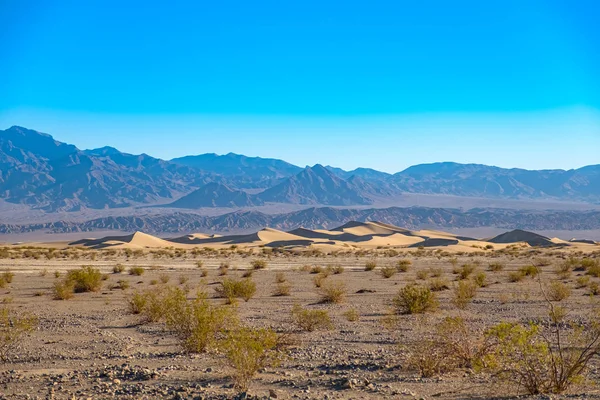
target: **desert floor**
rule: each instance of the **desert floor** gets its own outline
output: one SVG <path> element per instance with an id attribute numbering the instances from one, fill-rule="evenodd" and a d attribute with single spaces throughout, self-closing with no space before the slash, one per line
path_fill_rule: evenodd
<path id="1" fill-rule="evenodd" d="M 388 256 L 382 253 L 363 255 L 277 255 L 261 256 L 268 264 L 266 269 L 254 271 L 252 278 L 257 284 L 257 294 L 247 302 L 241 301 L 236 305 L 242 322 L 255 327 L 269 327 L 281 333 L 289 333 L 293 343 L 279 366 L 266 368 L 256 375 L 248 393 L 253 396 L 302 399 L 439 398 L 513 398 L 524 393 L 517 385 L 498 381 L 485 374 L 462 369 L 428 378 L 421 377 L 418 371 L 408 365 L 402 349 L 419 341 L 422 334 L 447 316 L 462 316 L 476 329 L 484 329 L 502 321 L 523 322 L 547 318 L 547 306 L 539 286 L 558 279 L 555 269 L 569 254 L 563 251 L 530 249 L 512 254 L 450 254 L 431 250 Z M 188 286 L 190 297 L 199 289 L 205 290 L 216 305 L 224 302 L 216 297 L 214 289 L 226 277 L 219 275 L 218 266 L 225 261 L 230 264 L 227 277 L 241 275 L 257 257 L 233 253 L 229 254 L 154 258 L 148 254 L 133 258 L 121 254 L 89 256 L 93 251 L 87 251 L 87 257 L 96 259 L 0 259 L 0 270 L 9 269 L 16 274 L 11 283 L 0 291 L 0 301 L 11 310 L 35 314 L 39 321 L 37 328 L 25 337 L 2 365 L 0 376 L 0 399 L 105 399 L 120 398 L 143 399 L 170 398 L 177 399 L 234 398 L 237 394 L 232 385 L 231 370 L 217 354 L 185 354 L 173 335 L 161 323 L 142 323 L 141 318 L 129 311 L 127 299 L 137 290 L 160 290 L 161 286 Z M 451 289 L 437 292 L 440 304 L 437 310 L 422 315 L 400 315 L 390 319 L 391 301 L 400 288 L 413 281 L 424 284 L 432 278 L 419 279 L 439 268 Z M 71 300 L 53 300 L 53 284 L 64 277 L 65 271 L 90 264 L 108 275 L 101 291 L 76 294 Z M 452 269 L 466 263 L 474 264 L 478 271 L 486 273 L 488 285 L 479 289 L 473 301 L 462 311 L 451 302 L 457 277 Z M 340 265 L 345 269 L 339 274 L 331 274 L 326 280 L 343 282 L 348 290 L 345 301 L 338 304 L 323 304 L 310 272 L 304 266 Z M 290 311 L 294 303 L 313 309 L 327 310 L 333 319 L 334 329 L 300 333 L 291 323 Z M 575 283 L 586 272 L 574 271 L 559 279 L 571 288 L 571 296 L 559 303 L 575 317 L 588 313 L 596 305 L 587 288 Z M 571 388 L 565 395 L 586 398 L 600 398 L 598 360 L 594 360 L 587 380 Z M 533 263 L 548 264 L 540 267 L 541 279 L 526 278 L 519 282 L 509 282 L 508 274 Z M 382 266 L 393 265 L 402 258 L 413 262 L 408 271 L 384 279 L 380 271 Z M 290 296 L 273 296 L 276 272 L 283 272 L 292 287 Z M 144 266 L 145 272 L 140 276 L 128 275 L 127 268 L 135 265 Z M 353 308 L 361 315 L 358 321 L 348 321 L 343 314 Z M 491 272 L 487 266 L 494 261 L 505 264 L 503 271 Z M 129 281 L 130 287 L 124 290 L 111 288 L 119 280 Z M 378 267 L 372 271 L 365 271 L 365 263 L 376 260 Z M 113 273 L 113 267 L 121 262 L 126 268 L 124 273 Z M 209 276 L 202 277 L 197 261 L 202 261 Z M 588 257 L 600 258 L 600 252 L 595 252 Z M 599 278 L 592 277 L 590 282 L 600 282 Z"/>

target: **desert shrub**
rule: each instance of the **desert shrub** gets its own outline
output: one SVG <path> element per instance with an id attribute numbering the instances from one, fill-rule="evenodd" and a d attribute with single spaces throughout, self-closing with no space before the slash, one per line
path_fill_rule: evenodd
<path id="1" fill-rule="evenodd" d="M 138 266 L 133 266 L 129 268 L 129 274 L 132 275 L 137 276 L 141 276 L 145 271 L 146 270 L 142 267 Z"/>
<path id="2" fill-rule="evenodd" d="M 503 322 L 493 327 L 487 331 L 486 336 L 495 342 L 494 351 L 485 360 L 487 368 L 492 372 L 494 377 L 516 384 L 526 390 L 528 394 L 553 393 L 562 393 L 574 384 L 582 382 L 587 373 L 591 359 L 600 353 L 600 331 L 596 323 L 589 321 L 587 326 L 570 322 L 554 322 L 560 318 L 552 317 L 546 328 L 540 324 L 533 324 L 525 325 Z"/>
<path id="3" fill-rule="evenodd" d="M 123 273 L 125 270 L 125 266 L 121 264 L 118 264 L 113 267 L 113 273 L 117 274 L 118 273 Z"/>
<path id="4" fill-rule="evenodd" d="M 360 315 L 356 309 L 351 309 L 344 312 L 343 315 L 346 319 L 347 321 L 351 322 L 355 322 L 359 320 L 360 316 Z"/>
<path id="5" fill-rule="evenodd" d="M 545 258 L 539 257 L 534 260 L 533 265 L 537 266 L 538 267 L 548 266 L 552 263 L 550 259 L 549 258 Z"/>
<path id="6" fill-rule="evenodd" d="M 581 276 L 576 279 L 576 288 L 582 288 L 587 287 L 590 282 L 590 277 L 588 276 Z"/>
<path id="7" fill-rule="evenodd" d="M 591 266 L 587 267 L 587 271 L 586 274 L 597 278 L 600 277 L 600 264 L 596 263 L 593 265 L 589 265 Z"/>
<path id="8" fill-rule="evenodd" d="M 429 275 L 432 277 L 437 278 L 442 276 L 442 272 L 441 268 L 438 268 L 430 267 L 429 271 Z"/>
<path id="9" fill-rule="evenodd" d="M 66 300 L 71 299 L 74 295 L 74 283 L 70 281 L 61 281 L 59 282 L 55 282 L 53 288 L 53 298 L 56 300 Z"/>
<path id="10" fill-rule="evenodd" d="M 527 266 L 522 266 L 518 271 L 524 276 L 528 276 L 532 278 L 535 278 L 539 273 L 540 272 L 538 267 L 534 265 L 529 265 Z"/>
<path id="11" fill-rule="evenodd" d="M 234 386 L 238 391 L 245 392 L 247 391 L 254 376 L 261 370 L 267 367 L 277 365 L 280 359 L 282 351 L 278 344 L 278 336 L 272 329 L 257 329 L 245 327 L 229 331 L 224 340 L 219 343 L 219 350 L 224 354 L 228 364 L 234 369 Z"/>
<path id="12" fill-rule="evenodd" d="M 344 301 L 347 293 L 346 285 L 342 282 L 325 282 L 320 289 L 321 298 L 321 302 L 326 303 L 340 303 Z"/>
<path id="13" fill-rule="evenodd" d="M 429 287 L 431 291 L 436 292 L 450 289 L 448 283 L 445 279 L 441 278 L 434 278 L 429 281 Z"/>
<path id="14" fill-rule="evenodd" d="M 497 262 L 493 262 L 495 263 L 491 263 L 488 265 L 488 269 L 493 272 L 499 272 L 503 270 L 505 266 L 503 263 Z"/>
<path id="15" fill-rule="evenodd" d="M 471 264 L 463 264 L 462 266 L 455 271 L 458 276 L 459 279 L 462 280 L 466 279 L 474 272 L 476 268 L 475 265 Z"/>
<path id="16" fill-rule="evenodd" d="M 153 286 L 158 284 L 160 282 L 156 279 L 151 279 L 153 280 L 150 280 L 149 284 Z"/>
<path id="17" fill-rule="evenodd" d="M 559 281 L 554 281 L 550 283 L 547 289 L 547 294 L 548 298 L 552 301 L 561 301 L 569 297 L 571 293 L 571 291 L 569 287 L 563 283 Z"/>
<path id="18" fill-rule="evenodd" d="M 381 275 L 385 278 L 390 278 L 396 274 L 397 273 L 397 269 L 395 267 L 391 266 L 385 266 L 380 269 Z"/>
<path id="19" fill-rule="evenodd" d="M 180 285 L 182 285 L 186 284 L 189 280 L 189 278 L 183 275 L 181 275 L 178 280 Z"/>
<path id="20" fill-rule="evenodd" d="M 477 291 L 477 286 L 473 281 L 463 280 L 458 282 L 454 288 L 454 292 L 453 303 L 460 309 L 465 309 L 475 296 Z"/>
<path id="21" fill-rule="evenodd" d="M 291 285 L 289 282 L 283 281 L 285 282 L 280 282 L 276 283 L 276 286 L 273 292 L 273 296 L 290 296 L 291 294 Z"/>
<path id="22" fill-rule="evenodd" d="M 215 290 L 220 297 L 225 298 L 228 304 L 234 303 L 236 298 L 241 298 L 247 302 L 256 294 L 256 286 L 255 282 L 247 278 L 242 279 L 226 278 L 215 289 Z"/>
<path id="23" fill-rule="evenodd" d="M 591 282 L 588 286 L 588 291 L 590 295 L 596 296 L 596 295 L 600 294 L 600 287 L 598 283 L 596 282 Z"/>
<path id="24" fill-rule="evenodd" d="M 200 271 L 201 277 L 207 277 L 208 275 L 208 270 L 205 268 L 200 268 Z"/>
<path id="25" fill-rule="evenodd" d="M 159 279 L 161 283 L 165 284 L 169 282 L 170 278 L 171 277 L 167 274 L 160 274 Z"/>
<path id="26" fill-rule="evenodd" d="M 511 271 L 508 276 L 509 282 L 518 282 L 522 281 L 525 277 L 525 274 L 521 271 Z"/>
<path id="27" fill-rule="evenodd" d="M 402 259 L 397 262 L 396 267 L 398 272 L 407 272 L 412 264 L 411 260 L 407 259 Z"/>
<path id="28" fill-rule="evenodd" d="M 74 293 L 91 292 L 95 292 L 101 289 L 102 283 L 102 275 L 99 270 L 89 266 L 85 266 L 78 269 L 69 271 L 65 278 L 65 282 L 72 282 Z"/>
<path id="29" fill-rule="evenodd" d="M 287 281 L 287 279 L 285 273 L 281 272 L 277 272 L 275 276 L 275 282 L 278 283 L 283 283 Z"/>
<path id="30" fill-rule="evenodd" d="M 7 286 L 7 282 L 0 276 L 0 288 L 5 288 Z"/>
<path id="31" fill-rule="evenodd" d="M 55 271 L 54 273 L 54 277 L 57 278 L 59 278 L 61 275 L 60 271 Z"/>
<path id="32" fill-rule="evenodd" d="M 327 275 L 320 273 L 313 278 L 313 282 L 316 288 L 321 288 L 324 282 L 327 277 Z"/>
<path id="33" fill-rule="evenodd" d="M 197 262 L 196 260 L 196 267 L 199 269 L 203 269 L 204 267 L 204 262 L 202 260 L 198 260 Z"/>
<path id="34" fill-rule="evenodd" d="M 424 270 L 418 270 L 416 273 L 416 278 L 419 280 L 426 280 L 428 277 L 428 271 Z"/>
<path id="35" fill-rule="evenodd" d="M 432 330 L 430 324 L 422 328 L 414 342 L 401 348 L 407 353 L 407 366 L 418 370 L 422 377 L 429 377 L 458 368 L 474 368 L 482 366 L 482 361 L 492 350 L 489 340 L 461 317 L 448 317 L 437 323 Z"/>
<path id="36" fill-rule="evenodd" d="M 344 267 L 338 264 L 334 265 L 332 265 L 328 266 L 328 269 L 334 274 L 342 274 L 344 271 Z"/>
<path id="37" fill-rule="evenodd" d="M 484 287 L 488 286 L 487 277 L 485 273 L 483 272 L 477 272 L 473 277 L 473 282 L 479 287 Z"/>
<path id="38" fill-rule="evenodd" d="M 166 326 L 175 333 L 185 351 L 193 353 L 204 352 L 215 345 L 219 334 L 237 325 L 237 317 L 233 308 L 211 305 L 204 292 L 199 292 L 194 300 L 187 300 L 185 291 L 178 288 L 170 288 L 163 297 L 164 301 L 164 317 Z"/>
<path id="39" fill-rule="evenodd" d="M 312 266 L 310 270 L 310 274 L 320 274 L 324 273 L 324 271 L 323 267 L 316 265 L 318 266 Z"/>
<path id="40" fill-rule="evenodd" d="M 14 278 L 14 273 L 13 273 L 8 269 L 4 271 L 1 276 L 4 281 L 9 284 L 12 283 L 12 282 Z"/>
<path id="41" fill-rule="evenodd" d="M 145 294 L 137 291 L 131 295 L 128 300 L 128 304 L 130 312 L 134 314 L 141 314 L 145 307 L 147 302 L 147 298 Z"/>
<path id="42" fill-rule="evenodd" d="M 266 260 L 262 259 L 256 259 L 257 260 L 253 260 L 251 263 L 252 268 L 256 270 L 262 269 L 266 269 L 267 268 L 267 264 Z"/>
<path id="43" fill-rule="evenodd" d="M 309 332 L 317 330 L 327 330 L 332 328 L 333 326 L 329 313 L 325 310 L 312 310 L 304 308 L 297 304 L 294 304 L 291 312 L 292 322 L 298 329 Z"/>
<path id="44" fill-rule="evenodd" d="M 117 289 L 125 290 L 130 287 L 130 285 L 128 281 L 121 279 L 122 280 L 118 280 L 116 286 L 115 284 L 114 288 Z"/>
<path id="45" fill-rule="evenodd" d="M 19 347 L 23 339 L 23 336 L 35 329 L 37 325 L 37 319 L 35 316 L 28 314 L 18 314 L 5 306 L 0 308 L 0 360 L 6 362 L 10 357 L 11 353 Z"/>
<path id="46" fill-rule="evenodd" d="M 372 260 L 367 262 L 366 261 L 365 267 L 365 271 L 370 271 L 374 270 L 377 266 L 377 265 L 376 261 Z"/>
<path id="47" fill-rule="evenodd" d="M 414 314 L 421 313 L 435 309 L 438 304 L 435 294 L 427 287 L 413 284 L 409 284 L 400 290 L 393 299 L 392 302 L 397 313 L 402 314 Z"/>

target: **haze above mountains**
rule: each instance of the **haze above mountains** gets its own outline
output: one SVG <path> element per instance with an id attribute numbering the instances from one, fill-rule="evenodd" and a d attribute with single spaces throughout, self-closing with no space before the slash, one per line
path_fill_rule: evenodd
<path id="1" fill-rule="evenodd" d="M 447 162 L 417 165 L 395 174 L 390 174 L 366 168 L 360 168 L 350 171 L 318 164 L 311 167 L 302 168 L 280 160 L 244 156 L 231 153 L 226 155 L 204 154 L 167 160 L 158 159 L 145 154 L 131 155 L 110 147 L 82 151 L 73 145 L 56 141 L 49 135 L 15 126 L 0 132 L 0 198 L 10 203 L 22 204 L 47 212 L 119 208 L 135 206 L 159 206 L 190 209 L 209 207 L 249 208 L 269 204 L 319 205 L 348 207 L 373 205 L 384 201 L 389 203 L 407 193 L 435 194 L 500 199 L 575 201 L 600 204 L 600 164 L 572 170 L 546 170 L 536 171 Z"/>

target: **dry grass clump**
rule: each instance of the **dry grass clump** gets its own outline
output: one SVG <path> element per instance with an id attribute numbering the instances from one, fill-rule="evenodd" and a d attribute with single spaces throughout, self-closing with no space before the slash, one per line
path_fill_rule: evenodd
<path id="1" fill-rule="evenodd" d="M 5 282 L 9 284 L 12 283 L 15 274 L 8 269 L 1 274 L 0 279 L 4 280 Z"/>
<path id="2" fill-rule="evenodd" d="M 145 270 L 143 267 L 137 266 L 133 266 L 129 268 L 129 275 L 140 276 L 144 274 Z"/>
<path id="3" fill-rule="evenodd" d="M 434 267 L 430 267 L 429 270 L 429 275 L 432 277 L 437 278 L 442 276 L 442 272 L 443 273 L 441 268 Z"/>
<path id="4" fill-rule="evenodd" d="M 398 272 L 407 272 L 410 268 L 412 264 L 412 261 L 408 259 L 400 259 L 396 264 L 396 268 Z"/>
<path id="5" fill-rule="evenodd" d="M 454 288 L 454 296 L 452 300 L 456 307 L 460 309 L 465 309 L 475 296 L 477 291 L 477 286 L 474 282 L 466 280 L 460 280 Z"/>
<path id="6" fill-rule="evenodd" d="M 323 273 L 319 273 L 318 275 L 313 278 L 313 282 L 316 288 L 321 288 L 328 275 L 327 275 Z"/>
<path id="7" fill-rule="evenodd" d="M 69 281 L 54 282 L 53 293 L 53 298 L 56 300 L 66 300 L 70 299 L 74 297 L 74 284 Z"/>
<path id="8" fill-rule="evenodd" d="M 571 291 L 569 287 L 563 283 L 559 281 L 554 281 L 550 283 L 547 289 L 547 293 L 548 298 L 552 301 L 561 301 L 567 299 L 571 295 Z"/>
<path id="9" fill-rule="evenodd" d="M 318 266 L 312 266 L 310 269 L 310 274 L 320 274 L 324 273 L 324 271 L 323 267 L 316 265 Z"/>
<path id="10" fill-rule="evenodd" d="M 336 274 L 342 274 L 344 271 L 344 267 L 339 264 L 334 264 L 336 265 L 328 265 L 327 268 L 331 273 Z"/>
<path id="11" fill-rule="evenodd" d="M 429 275 L 428 271 L 423 269 L 424 270 L 418 270 L 416 273 L 416 279 L 421 280 L 425 280 L 427 279 Z"/>
<path id="12" fill-rule="evenodd" d="M 303 331 L 312 332 L 316 330 L 328 330 L 334 328 L 328 312 L 325 310 L 312 310 L 302 307 L 298 304 L 295 303 L 291 311 L 292 323 L 299 329 Z"/>
<path id="13" fill-rule="evenodd" d="M 483 272 L 478 272 L 472 278 L 474 283 L 479 287 L 487 287 L 488 285 L 487 277 L 485 273 Z"/>
<path id="14" fill-rule="evenodd" d="M 377 262 L 373 260 L 366 262 L 365 267 L 365 271 L 373 271 L 377 266 Z"/>
<path id="15" fill-rule="evenodd" d="M 290 296 L 291 294 L 292 285 L 288 282 L 284 281 L 285 282 L 279 282 L 277 283 L 273 292 L 273 296 Z"/>
<path id="16" fill-rule="evenodd" d="M 234 388 L 241 392 L 247 391 L 254 376 L 261 370 L 267 367 L 277 365 L 283 353 L 278 336 L 272 329 L 257 329 L 246 327 L 242 327 L 228 332 L 224 339 L 219 344 L 219 351 L 223 353 L 227 362 L 234 370 Z"/>
<path id="17" fill-rule="evenodd" d="M 159 277 L 160 282 L 164 284 L 167 284 L 169 282 L 170 278 L 171 277 L 167 274 L 161 274 Z"/>
<path id="18" fill-rule="evenodd" d="M 588 276 L 581 276 L 576 279 L 576 288 L 583 288 L 587 287 L 590 282 L 590 277 Z"/>
<path id="19" fill-rule="evenodd" d="M 509 282 L 513 282 L 513 283 L 522 281 L 525 277 L 525 275 L 520 271 L 513 271 L 508 274 L 508 278 Z"/>
<path id="20" fill-rule="evenodd" d="M 528 277 L 534 278 L 538 275 L 540 271 L 538 267 L 534 265 L 529 265 L 527 266 L 522 266 L 518 271 L 524 276 L 530 276 Z"/>
<path id="21" fill-rule="evenodd" d="M 207 277 L 208 275 L 208 270 L 205 268 L 201 267 L 200 270 L 201 277 Z"/>
<path id="22" fill-rule="evenodd" d="M 454 274 L 458 275 L 458 279 L 461 280 L 467 279 L 476 269 L 476 266 L 473 264 L 464 264 L 459 268 L 455 268 L 453 271 Z"/>
<path id="23" fill-rule="evenodd" d="M 397 273 L 397 268 L 393 266 L 389 265 L 388 266 L 382 267 L 380 270 L 382 276 L 387 279 L 387 278 L 391 278 L 393 276 Z"/>
<path id="24" fill-rule="evenodd" d="M 265 269 L 267 268 L 267 264 L 266 260 L 262 259 L 256 259 L 251 262 L 251 264 L 252 268 L 256 270 Z"/>
<path id="25" fill-rule="evenodd" d="M 326 303 L 340 303 L 344 301 L 347 293 L 346 285 L 342 282 L 326 282 L 322 284 L 320 290 L 321 298 L 321 302 Z"/>
<path id="26" fill-rule="evenodd" d="M 346 311 L 343 314 L 347 321 L 351 322 L 355 322 L 359 320 L 360 319 L 360 315 L 356 309 L 350 309 Z"/>
<path id="27" fill-rule="evenodd" d="M 275 282 L 278 283 L 283 283 L 287 281 L 287 277 L 286 277 L 285 273 L 281 272 L 277 272 L 275 276 Z"/>
<path id="28" fill-rule="evenodd" d="M 431 291 L 436 292 L 447 290 L 450 288 L 447 280 L 446 280 L 442 278 L 434 278 L 429 281 L 428 285 Z"/>
<path id="29" fill-rule="evenodd" d="M 230 266 L 229 263 L 225 262 L 221 262 L 218 268 L 219 273 L 218 274 L 219 276 L 223 276 L 228 275 Z"/>
<path id="30" fill-rule="evenodd" d="M 119 273 L 123 273 L 125 270 L 125 266 L 121 264 L 118 264 L 113 267 L 113 273 L 117 274 Z"/>
<path id="31" fill-rule="evenodd" d="M 503 263 L 499 262 L 492 262 L 494 263 L 490 263 L 488 266 L 489 271 L 495 272 L 499 272 L 503 270 L 504 270 L 505 266 Z"/>
<path id="32" fill-rule="evenodd" d="M 182 285 L 186 284 L 189 280 L 189 278 L 183 275 L 182 275 L 180 276 L 179 276 L 178 280 L 180 285 Z"/>
<path id="33" fill-rule="evenodd" d="M 392 300 L 393 306 L 398 314 L 415 314 L 422 313 L 433 310 L 439 305 L 434 292 L 429 288 L 424 286 L 413 284 L 409 284 L 400 290 Z"/>
<path id="34" fill-rule="evenodd" d="M 225 278 L 215 290 L 219 296 L 226 299 L 227 304 L 231 304 L 235 302 L 235 299 L 240 298 L 247 302 L 256 294 L 256 286 L 255 282 L 248 278 L 241 279 L 231 278 Z"/>
<path id="35" fill-rule="evenodd" d="M 17 314 L 12 310 L 5 306 L 0 308 L 0 360 L 4 362 L 9 360 L 12 352 L 17 348 L 18 348 L 24 336 L 28 333 L 35 329 L 38 323 L 37 318 L 30 314 Z"/>

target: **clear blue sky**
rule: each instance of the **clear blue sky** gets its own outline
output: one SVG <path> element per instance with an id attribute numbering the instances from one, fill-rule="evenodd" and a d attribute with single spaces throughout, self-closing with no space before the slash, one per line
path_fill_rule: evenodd
<path id="1" fill-rule="evenodd" d="M 145 153 L 164 158 L 211 152 L 278 157 L 303 166 L 319 162 L 349 169 L 362 166 L 394 172 L 416 163 L 439 161 L 476 162 L 511 167 L 540 168 L 570 168 L 600 162 L 600 3 L 594 0 L 318 1 L 59 1 L 0 0 L 3 27 L 0 31 L 0 128 L 21 125 L 46 132 L 82 148 L 110 145 L 131 153 Z"/>

